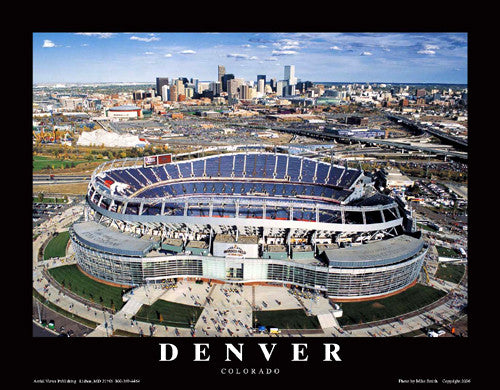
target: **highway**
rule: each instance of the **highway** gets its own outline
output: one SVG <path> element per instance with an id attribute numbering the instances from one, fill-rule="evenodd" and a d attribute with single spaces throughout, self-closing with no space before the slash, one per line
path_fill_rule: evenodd
<path id="1" fill-rule="evenodd" d="M 63 184 L 78 183 L 85 182 L 89 181 L 91 177 L 88 175 L 53 175 L 52 180 L 50 175 L 35 174 L 37 175 L 33 175 L 33 185 L 50 184 Z"/>
<path id="2" fill-rule="evenodd" d="M 395 121 L 413 129 L 415 129 L 419 132 L 422 133 L 426 132 L 452 145 L 464 150 L 467 150 L 468 144 L 468 140 L 464 139 L 450 135 L 442 131 L 432 128 L 428 125 L 422 124 L 416 122 L 400 116 L 392 115 L 387 115 L 388 119 Z"/>
<path id="3" fill-rule="evenodd" d="M 456 158 L 464 160 L 467 160 L 467 152 L 448 151 L 421 146 L 412 145 L 405 143 L 378 139 L 354 137 L 338 135 L 314 130 L 299 129 L 280 127 L 273 127 L 270 129 L 277 131 L 300 135 L 323 140 L 335 140 L 335 139 L 347 142 L 361 143 L 369 145 L 382 145 L 390 148 L 413 151 L 425 152 L 442 156 L 449 158 Z"/>

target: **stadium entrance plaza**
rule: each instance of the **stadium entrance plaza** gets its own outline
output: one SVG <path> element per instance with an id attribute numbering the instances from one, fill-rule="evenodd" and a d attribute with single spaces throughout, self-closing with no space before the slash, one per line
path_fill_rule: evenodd
<path id="1" fill-rule="evenodd" d="M 179 280 L 175 288 L 165 289 L 151 285 L 138 287 L 133 290 L 133 294 L 129 294 L 127 303 L 114 315 L 94 308 L 70 297 L 53 285 L 44 276 L 41 269 L 73 264 L 74 260 L 61 259 L 46 261 L 34 268 L 33 278 L 35 289 L 50 301 L 68 312 L 101 324 L 86 337 L 108 337 L 112 330 L 121 330 L 139 335 L 161 337 L 193 337 L 193 332 L 195 337 L 265 337 L 269 335 L 252 330 L 252 306 L 260 310 L 278 310 L 301 309 L 310 310 L 311 314 L 320 316 L 331 312 L 333 308 L 326 298 L 316 295 L 311 298 L 299 297 L 290 293 L 288 288 L 277 286 L 238 286 L 231 284 L 198 284 L 193 281 Z M 364 324 L 351 330 L 344 330 L 336 323 L 330 326 L 315 330 L 282 330 L 280 337 L 387 337 L 410 332 L 431 325 L 436 321 L 448 319 L 457 313 L 461 302 L 467 299 L 467 288 L 448 282 L 444 283 L 432 278 L 431 283 L 436 287 L 447 291 L 454 290 L 455 297 L 428 311 L 400 321 L 395 320 L 384 324 Z M 156 324 L 152 328 L 150 323 L 130 320 L 142 305 L 151 305 L 159 299 L 189 305 L 202 306 L 203 310 L 194 327 L 194 333 L 191 329 Z"/>
<path id="2" fill-rule="evenodd" d="M 331 313 L 333 308 L 328 299 L 320 295 L 312 295 L 310 299 L 300 294 L 292 294 L 287 287 L 274 286 L 223 284 L 214 283 L 210 286 L 207 282 L 200 284 L 186 280 L 178 280 L 177 287 L 165 290 L 158 285 L 137 287 L 129 294 L 127 303 L 114 315 L 87 305 L 67 295 L 45 278 L 41 270 L 76 263 L 70 248 L 65 258 L 40 261 L 38 257 L 39 249 L 51 236 L 51 232 L 61 232 L 68 223 L 73 222 L 81 216 L 81 204 L 66 209 L 63 215 L 45 222 L 40 226 L 41 234 L 33 243 L 33 283 L 36 290 L 54 304 L 71 313 L 100 324 L 86 336 L 93 337 L 108 337 L 113 329 L 146 336 L 167 337 L 192 337 L 194 332 L 194 337 L 265 337 L 269 336 L 253 330 L 252 317 L 253 307 L 257 310 L 280 310 L 303 309 L 319 317 L 322 328 L 315 330 L 282 330 L 281 337 L 333 337 L 376 337 L 393 336 L 410 332 L 431 325 L 436 321 L 442 321 L 456 315 L 461 305 L 467 301 L 467 287 L 430 277 L 430 282 L 433 287 L 452 292 L 453 298 L 429 311 L 402 320 L 386 323 L 362 324 L 351 330 L 342 330 Z M 204 308 L 193 329 L 158 325 L 152 328 L 150 323 L 130 320 L 143 305 L 151 305 L 159 299 Z M 431 254 L 427 263 L 430 269 L 437 266 L 437 256 Z"/>

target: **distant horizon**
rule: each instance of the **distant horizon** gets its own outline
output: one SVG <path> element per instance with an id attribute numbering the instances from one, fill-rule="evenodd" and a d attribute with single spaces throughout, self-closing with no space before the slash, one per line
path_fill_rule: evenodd
<path id="1" fill-rule="evenodd" d="M 268 78 L 284 79 L 284 65 L 295 65 L 295 78 L 317 83 L 322 82 L 312 80 L 347 80 L 339 83 L 360 83 L 352 80 L 404 80 L 400 81 L 384 81 L 392 84 L 467 84 L 468 33 L 428 33 L 424 32 L 402 33 L 220 33 L 147 33 L 70 32 L 58 33 L 38 32 L 33 34 L 33 80 L 34 84 L 65 83 L 119 83 L 111 80 L 124 80 L 120 83 L 133 83 L 139 79 L 155 81 L 156 77 L 167 77 L 175 79 L 179 77 L 197 78 L 201 80 L 217 80 L 217 66 L 223 65 L 227 73 L 246 80 L 254 80 L 258 74 L 266 74 Z"/>
<path id="2" fill-rule="evenodd" d="M 386 84 L 391 84 L 424 85 L 462 85 L 466 86 L 469 83 L 431 82 L 403 82 L 381 81 L 320 81 L 304 80 L 301 82 L 310 82 L 316 84 Z M 73 84 L 77 85 L 88 84 L 102 85 L 106 84 L 113 85 L 148 85 L 150 84 L 154 86 L 156 85 L 156 80 L 154 81 L 110 81 L 96 82 L 92 81 L 78 82 L 69 81 L 49 82 L 45 82 L 33 83 L 34 86 L 41 85 Z M 215 80 L 199 80 L 199 82 L 212 82 Z M 192 77 L 186 77 L 190 79 Z"/>

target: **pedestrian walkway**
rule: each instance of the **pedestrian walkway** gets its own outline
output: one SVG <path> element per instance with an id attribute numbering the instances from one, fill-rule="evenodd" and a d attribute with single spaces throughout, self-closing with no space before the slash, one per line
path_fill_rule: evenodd
<path id="1" fill-rule="evenodd" d="M 320 324 L 321 328 L 325 330 L 331 328 L 336 328 L 340 327 L 336 319 L 332 313 L 328 312 L 324 313 L 322 313 L 317 315 L 318 320 Z"/>
<path id="2" fill-rule="evenodd" d="M 109 337 L 109 331 L 106 330 L 105 325 L 104 323 L 96 327 L 93 331 L 89 333 L 86 337 Z"/>
<path id="3" fill-rule="evenodd" d="M 125 314 L 129 316 L 130 318 L 136 314 L 139 310 L 143 304 L 142 302 L 137 300 L 133 298 L 130 298 L 122 308 L 117 314 Z"/>
<path id="4" fill-rule="evenodd" d="M 268 337 L 263 334 L 253 334 L 252 301 L 254 297 L 260 310 L 275 310 L 296 309 L 302 307 L 295 296 L 286 288 L 266 286 L 241 286 L 215 284 L 210 286 L 187 281 L 179 281 L 176 288 L 165 289 L 158 286 L 145 286 L 134 289 L 132 294 L 125 296 L 125 304 L 120 311 L 114 314 L 91 307 L 82 300 L 75 299 L 52 285 L 42 272 L 42 268 L 66 265 L 67 259 L 47 261 L 33 269 L 33 286 L 44 298 L 68 312 L 96 323 L 96 328 L 88 336 L 95 337 L 140 335 L 162 337 L 226 337 L 230 336 L 249 337 Z M 400 321 L 396 319 L 383 323 L 376 323 L 342 329 L 331 313 L 332 308 L 328 300 L 323 297 L 301 297 L 305 307 L 310 310 L 312 315 L 317 315 L 323 331 L 308 334 L 307 332 L 286 332 L 289 337 L 314 337 L 318 336 L 337 337 L 389 337 L 414 331 L 438 322 L 442 323 L 456 317 L 463 305 L 467 303 L 467 287 L 441 281 L 440 287 L 452 294 L 435 307 L 424 312 L 418 312 Z M 154 325 L 148 323 L 132 320 L 132 316 L 136 314 L 143 305 L 151 305 L 159 299 L 203 307 L 203 311 L 193 329 Z"/>

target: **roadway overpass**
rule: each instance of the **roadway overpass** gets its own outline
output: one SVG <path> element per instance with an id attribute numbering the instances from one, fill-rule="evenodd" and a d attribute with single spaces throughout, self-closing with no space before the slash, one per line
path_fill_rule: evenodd
<path id="1" fill-rule="evenodd" d="M 351 143 L 360 143 L 370 145 L 382 145 L 394 149 L 398 149 L 412 151 L 424 152 L 448 158 L 467 160 L 467 152 L 449 151 L 421 146 L 411 145 L 410 143 L 398 142 L 387 140 L 355 137 L 338 135 L 320 131 L 305 129 L 299 129 L 271 126 L 273 127 L 266 126 L 266 128 L 276 131 L 284 132 L 318 139 L 326 141 L 340 140 L 341 141 Z"/>
<path id="2" fill-rule="evenodd" d="M 446 143 L 450 144 L 461 150 L 467 151 L 468 147 L 468 141 L 464 139 L 450 135 L 442 131 L 433 128 L 427 125 L 416 122 L 404 117 L 390 114 L 387 114 L 388 119 L 395 121 L 414 131 L 418 134 L 428 133 L 438 138 Z"/>

